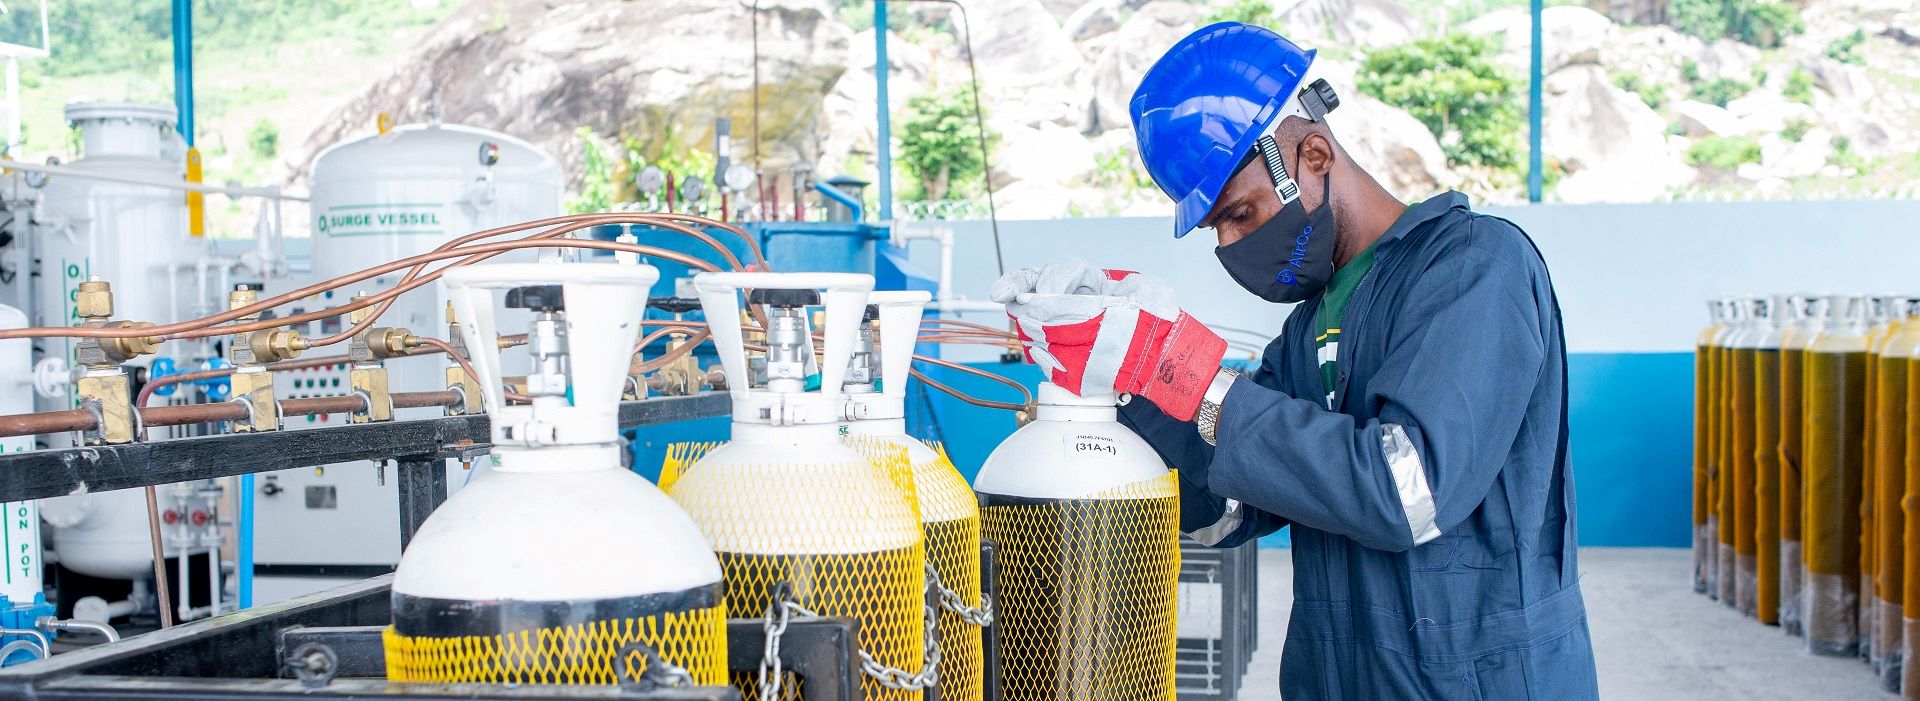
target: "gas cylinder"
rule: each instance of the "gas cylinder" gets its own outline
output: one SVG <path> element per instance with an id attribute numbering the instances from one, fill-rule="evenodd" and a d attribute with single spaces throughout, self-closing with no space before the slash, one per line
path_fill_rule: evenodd
<path id="1" fill-rule="evenodd" d="M 1835 295 L 1828 298 L 1828 321 L 1807 349 L 1804 363 L 1805 389 L 1803 455 L 1803 558 L 1805 564 L 1802 607 L 1808 651 L 1821 655 L 1850 656 L 1857 654 L 1860 556 L 1859 539 L 1862 518 L 1863 442 L 1867 341 L 1864 297 Z"/>
<path id="2" fill-rule="evenodd" d="M 1718 599 L 1730 607 L 1738 607 L 1736 563 L 1737 541 L 1736 495 L 1737 491 L 1736 458 L 1733 443 L 1735 418 L 1733 412 L 1734 366 L 1734 348 L 1738 339 L 1746 330 L 1748 307 L 1743 297 L 1728 297 L 1726 303 L 1728 324 L 1719 336 L 1716 372 L 1719 384 L 1715 402 L 1718 467 L 1716 474 L 1717 555 L 1716 563 Z"/>
<path id="3" fill-rule="evenodd" d="M 871 294 L 846 381 L 847 435 L 905 451 L 913 481 L 927 558 L 941 586 L 955 598 L 954 607 L 940 610 L 937 626 L 940 653 L 939 678 L 940 698 L 953 701 L 980 701 L 983 696 L 982 626 L 990 622 L 990 611 L 982 607 L 980 518 L 973 491 L 944 453 L 908 436 L 905 423 L 905 394 L 912 354 L 924 307 L 931 297 L 926 291 L 877 291 Z"/>
<path id="4" fill-rule="evenodd" d="M 1164 701 L 1174 696 L 1176 593 L 1179 571 L 1177 479 L 1147 443 L 1118 423 L 1113 394 L 1078 396 L 1050 383 L 1040 383 L 1035 420 L 1017 431 L 991 453 L 976 478 L 984 537 L 996 543 L 999 585 L 995 605 L 1000 631 L 1000 669 L 1005 699 L 1102 699 L 1114 701 Z"/>
<path id="5" fill-rule="evenodd" d="M 1701 400 L 1704 419 L 1702 440 L 1705 444 L 1706 464 L 1704 504 L 1705 518 L 1703 553 L 1707 596 L 1714 599 L 1721 599 L 1720 586 L 1730 574 L 1723 576 L 1719 561 L 1722 460 L 1721 440 L 1724 377 L 1722 372 L 1724 339 L 1731 331 L 1735 319 L 1732 297 L 1723 297 L 1710 302 L 1716 323 L 1706 341 L 1704 356 L 1707 389 Z"/>
<path id="6" fill-rule="evenodd" d="M 1906 492 L 1908 385 L 1908 357 L 1920 348 L 1920 323 L 1916 323 L 1915 299 L 1896 295 L 1888 300 L 1889 324 L 1871 361 L 1876 365 L 1872 405 L 1874 433 L 1870 469 L 1875 475 L 1873 498 L 1876 517 L 1874 531 L 1875 573 L 1872 597 L 1862 596 L 1873 617 L 1872 665 L 1879 674 L 1884 689 L 1899 691 L 1904 658 L 1902 612 L 1906 519 L 1902 503 Z"/>
<path id="7" fill-rule="evenodd" d="M 826 616 L 851 617 L 859 622 L 857 645 L 879 664 L 910 674 L 926 672 L 928 616 L 923 542 L 904 451 L 878 465 L 844 443 L 839 431 L 844 414 L 844 385 L 857 329 L 873 284 L 871 276 L 839 273 L 706 273 L 693 278 L 725 374 L 733 405 L 730 441 L 706 451 L 675 474 L 668 493 L 686 509 L 718 555 L 727 586 L 728 615 L 742 618 L 783 617 L 795 607 Z M 739 325 L 717 322 L 740 318 L 739 290 L 749 289 L 748 303 L 766 311 L 764 374 L 751 371 Z M 807 368 L 814 358 L 807 311 L 816 305 L 825 307 L 823 350 L 816 383 Z M 872 675 L 861 676 L 864 698 L 874 701 L 918 700 L 923 694 L 884 686 Z M 754 674 L 735 675 L 734 682 L 748 701 L 763 697 Z M 795 696 L 791 674 L 773 675 L 785 699 Z"/>
<path id="8" fill-rule="evenodd" d="M 1803 635 L 1801 607 L 1804 566 L 1802 543 L 1804 482 L 1803 477 L 1804 459 L 1803 448 L 1806 429 L 1804 418 L 1805 387 L 1804 360 L 1807 350 L 1824 325 L 1828 296 L 1817 293 L 1799 293 L 1789 296 L 1787 308 L 1789 320 L 1782 328 L 1781 343 L 1780 455 L 1780 624 L 1784 632 L 1793 635 Z"/>
<path id="9" fill-rule="evenodd" d="M 1709 300 L 1708 305 L 1711 323 L 1700 332 L 1696 341 L 1694 402 L 1693 523 L 1693 587 L 1696 592 L 1706 593 L 1711 583 L 1709 563 L 1714 559 L 1714 536 L 1709 524 L 1709 514 L 1712 504 L 1710 474 L 1710 421 L 1713 389 L 1711 365 L 1709 355 L 1713 341 L 1725 324 L 1720 300 Z"/>
<path id="10" fill-rule="evenodd" d="M 443 278 L 456 308 L 491 422 L 492 468 L 452 496 L 425 521 L 400 558 L 392 586 L 393 625 L 384 632 L 388 677 L 396 681 L 611 685 L 625 680 L 681 678 L 703 686 L 726 683 L 725 617 L 720 564 L 692 520 L 651 483 L 621 466 L 617 408 L 649 288 L 658 275 L 649 265 L 581 264 L 498 264 L 453 269 Z M 530 314 L 526 403 L 504 403 L 494 293 L 507 289 L 507 306 Z M 626 539 L 610 548 L 609 538 Z"/>
<path id="11" fill-rule="evenodd" d="M 1779 359 L 1782 331 L 1780 322 L 1787 300 L 1784 294 L 1756 300 L 1753 308 L 1756 333 L 1749 337 L 1752 347 L 1752 412 L 1750 450 L 1754 467 L 1754 513 L 1755 615 L 1763 624 L 1778 623 L 1779 603 L 1779 520 L 1780 478 L 1778 449 L 1779 435 Z"/>
<path id="12" fill-rule="evenodd" d="M 1920 699 L 1920 662 L 1916 662 L 1915 648 L 1920 645 L 1920 554 L 1904 558 L 1902 564 L 1901 593 L 1902 645 L 1902 693 L 1907 700 Z M 1905 449 L 1903 473 L 1905 505 L 1920 504 L 1920 412 L 1914 405 L 1920 401 L 1920 344 L 1908 355 L 1905 362 L 1907 409 L 1903 424 Z M 1909 516 L 1903 524 L 1903 540 L 1905 553 L 1912 554 L 1920 545 L 1920 517 Z M 1920 331 L 1920 300 L 1910 300 L 1910 310 L 1915 314 L 1908 320 L 1905 334 Z"/>
<path id="13" fill-rule="evenodd" d="M 1741 319 L 1738 330 L 1729 340 L 1728 390 L 1730 463 L 1732 475 L 1732 507 L 1734 535 L 1735 608 L 1743 613 L 1752 614 L 1756 611 L 1757 583 L 1756 535 L 1758 527 L 1756 501 L 1757 495 L 1755 391 L 1755 355 L 1760 340 L 1767 332 L 1765 317 L 1767 298 L 1748 296 L 1738 300 Z"/>
<path id="14" fill-rule="evenodd" d="M 1896 295 L 1879 294 L 1866 296 L 1866 328 L 1865 383 L 1860 397 L 1862 421 L 1861 521 L 1859 534 L 1859 604 L 1856 609 L 1858 643 L 1857 654 L 1871 665 L 1878 656 L 1875 652 L 1877 618 L 1873 616 L 1878 554 L 1876 485 L 1879 475 L 1874 466 L 1877 452 L 1876 401 L 1878 394 L 1879 349 L 1892 332 L 1893 308 Z"/>

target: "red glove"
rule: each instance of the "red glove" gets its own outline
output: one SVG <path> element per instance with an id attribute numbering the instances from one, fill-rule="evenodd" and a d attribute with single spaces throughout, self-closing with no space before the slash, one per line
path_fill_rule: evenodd
<path id="1" fill-rule="evenodd" d="M 1152 276 L 1128 271 L 1104 270 L 1076 260 L 1007 273 L 993 284 L 993 300 L 1004 303 L 1016 324 L 1028 360 L 1042 367 L 1051 382 L 1079 395 L 1111 392 L 1141 394 L 1175 418 L 1192 421 L 1204 393 L 1216 373 L 1228 347 L 1222 339 L 1180 309 L 1168 284 Z"/>

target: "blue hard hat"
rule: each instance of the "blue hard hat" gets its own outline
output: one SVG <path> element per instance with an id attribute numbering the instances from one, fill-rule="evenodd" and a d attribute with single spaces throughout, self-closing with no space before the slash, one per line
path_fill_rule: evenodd
<path id="1" fill-rule="evenodd" d="M 1222 189 L 1257 142 L 1286 112 L 1286 102 L 1297 93 L 1316 52 L 1303 49 L 1271 30 L 1237 22 L 1219 22 L 1199 29 L 1179 41 L 1148 70 L 1133 95 L 1129 107 L 1142 161 L 1154 182 L 1176 203 L 1175 237 L 1183 237 L 1205 219 Z"/>

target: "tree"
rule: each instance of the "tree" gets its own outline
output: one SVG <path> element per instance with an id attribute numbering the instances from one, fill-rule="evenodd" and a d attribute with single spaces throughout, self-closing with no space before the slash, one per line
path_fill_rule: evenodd
<path id="1" fill-rule="evenodd" d="M 1519 98 L 1520 80 L 1495 62 L 1493 45 L 1487 39 L 1461 34 L 1436 37 L 1372 53 L 1366 60 L 1357 82 L 1360 90 L 1413 114 L 1436 136 L 1452 163 L 1488 166 L 1518 171 L 1519 135 L 1522 131 L 1522 108 Z"/>
<path id="2" fill-rule="evenodd" d="M 981 139 L 987 138 L 989 151 L 993 140 L 991 134 L 983 134 L 974 111 L 971 84 L 964 84 L 953 90 L 942 94 L 916 96 L 908 100 L 907 115 L 898 133 L 902 167 L 919 182 L 924 198 L 933 200 L 946 199 L 955 181 L 970 182 L 984 175 L 986 163 L 982 156 Z"/>
<path id="3" fill-rule="evenodd" d="M 1762 48 L 1778 48 L 1786 36 L 1803 32 L 1804 25 L 1798 14 L 1797 7 L 1787 2 L 1763 0 L 1674 0 L 1671 9 L 1671 24 L 1678 31 L 1710 41 L 1722 38 L 1730 38 Z"/>
<path id="4" fill-rule="evenodd" d="M 278 149 L 279 132 L 277 126 L 269 120 L 263 118 L 255 122 L 249 133 L 248 144 L 251 151 L 257 158 L 263 160 L 271 159 L 277 155 Z"/>

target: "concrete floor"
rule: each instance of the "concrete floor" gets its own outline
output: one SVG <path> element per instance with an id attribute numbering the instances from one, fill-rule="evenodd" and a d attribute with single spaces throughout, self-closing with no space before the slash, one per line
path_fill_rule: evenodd
<path id="1" fill-rule="evenodd" d="M 1790 637 L 1692 591 L 1688 579 L 1692 556 L 1687 550 L 1658 548 L 1588 548 L 1581 550 L 1582 587 L 1588 610 L 1603 698 L 1639 701 L 1801 699 L 1896 701 L 1899 696 L 1881 691 L 1867 667 L 1858 660 L 1816 657 L 1803 652 L 1801 639 Z M 1289 550 L 1262 550 L 1260 563 L 1261 615 L 1259 648 L 1239 697 L 1240 701 L 1276 701 L 1280 653 L 1292 594 L 1292 564 Z"/>

